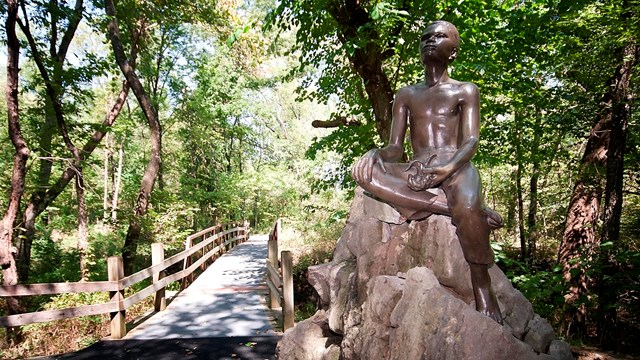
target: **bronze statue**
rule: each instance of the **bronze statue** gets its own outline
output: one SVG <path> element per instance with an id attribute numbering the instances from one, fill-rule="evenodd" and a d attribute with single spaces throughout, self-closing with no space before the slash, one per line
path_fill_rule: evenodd
<path id="1" fill-rule="evenodd" d="M 470 161 L 477 149 L 479 138 L 480 101 L 477 85 L 451 79 L 448 74 L 448 65 L 457 57 L 460 39 L 456 26 L 444 21 L 436 21 L 428 26 L 421 37 L 420 54 L 425 71 L 425 81 L 399 90 L 393 104 L 393 117 L 389 144 L 383 148 L 369 151 L 354 166 L 352 174 L 357 183 L 373 196 L 393 206 L 408 220 L 424 219 L 433 213 L 449 215 L 454 225 L 465 257 L 469 265 L 477 311 L 502 324 L 502 317 L 496 297 L 492 290 L 488 267 L 493 261 L 493 254 L 489 242 L 490 230 L 502 226 L 502 218 L 484 205 L 481 190 L 481 183 L 478 171 Z M 414 159 L 409 164 L 403 163 L 403 145 L 408 123 Z M 445 192 L 446 199 L 427 190 L 440 187 Z"/>

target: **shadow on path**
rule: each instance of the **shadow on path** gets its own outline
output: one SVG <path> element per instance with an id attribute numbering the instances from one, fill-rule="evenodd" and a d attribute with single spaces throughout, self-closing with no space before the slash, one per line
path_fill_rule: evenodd
<path id="1" fill-rule="evenodd" d="M 241 244 L 219 258 L 186 289 L 173 299 L 165 311 L 156 313 L 137 326 L 122 340 L 103 340 L 85 349 L 76 352 L 38 359 L 129 359 L 134 360 L 209 359 L 258 360 L 275 359 L 275 349 L 280 336 L 276 336 L 265 305 L 266 287 L 265 281 L 267 248 L 266 237 L 252 239 Z"/>
<path id="2" fill-rule="evenodd" d="M 87 348 L 77 352 L 57 356 L 37 358 L 38 360 L 71 359 L 83 360 L 104 359 L 149 360 L 171 360 L 175 359 L 196 360 L 206 359 L 225 360 L 268 360 L 274 359 L 275 348 L 280 336 L 262 336 L 246 337 L 221 337 L 186 339 L 131 340 L 121 340 L 115 341 L 103 340 Z"/>

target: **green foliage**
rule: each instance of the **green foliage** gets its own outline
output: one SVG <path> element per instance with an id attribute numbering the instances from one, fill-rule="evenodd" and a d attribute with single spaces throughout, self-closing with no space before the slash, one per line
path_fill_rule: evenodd
<path id="1" fill-rule="evenodd" d="M 318 300 L 315 294 L 315 290 L 311 284 L 307 281 L 307 271 L 310 266 L 321 264 L 331 259 L 331 252 L 313 252 L 315 253 L 302 255 L 298 260 L 293 269 L 293 277 L 295 300 L 294 309 L 295 307 L 295 317 L 296 321 L 300 321 L 310 317 L 316 313 Z"/>
<path id="2" fill-rule="evenodd" d="M 313 185 L 315 190 L 327 190 L 338 184 L 343 188 L 353 188 L 355 183 L 349 174 L 355 159 L 361 156 L 370 149 L 376 147 L 376 144 L 371 141 L 375 138 L 375 127 L 370 123 L 353 129 L 341 127 L 321 138 L 314 138 L 313 142 L 306 152 L 306 156 L 312 160 L 316 160 L 319 154 L 331 150 L 334 157 L 338 159 L 336 166 L 333 168 L 327 168 L 323 172 L 316 174 Z"/>
<path id="3" fill-rule="evenodd" d="M 529 272 L 511 277 L 514 286 L 519 289 L 532 304 L 536 313 L 547 319 L 558 321 L 560 317 L 563 304 L 565 303 L 564 296 L 566 289 L 563 282 L 562 272 L 560 267 L 556 267 L 549 271 L 545 271 Z"/>
<path id="4" fill-rule="evenodd" d="M 79 264 L 79 258 L 76 249 L 66 249 L 61 246 L 60 242 L 54 242 L 51 237 L 51 232 L 45 229 L 41 229 L 42 236 L 37 237 L 34 241 L 32 251 L 32 267 L 33 275 L 30 280 L 35 283 L 66 282 L 80 281 Z"/>
<path id="5" fill-rule="evenodd" d="M 478 84 L 482 97 L 481 144 L 474 160 L 483 175 L 487 202 L 507 219 L 505 229 L 494 232 L 497 262 L 532 303 L 538 313 L 560 323 L 565 286 L 554 263 L 576 167 L 608 78 L 615 67 L 616 51 L 639 35 L 637 2 L 593 1 L 388 1 L 376 0 L 346 3 L 329 0 L 297 0 L 217 3 L 181 1 L 166 4 L 125 0 L 117 3 L 123 41 L 128 48 L 134 35 L 142 35 L 136 69 L 158 110 L 163 128 L 163 167 L 143 229 L 137 268 L 150 265 L 150 243 L 163 242 L 168 254 L 182 250 L 185 235 L 216 223 L 250 219 L 254 233 L 268 231 L 279 216 L 295 231 L 297 299 L 308 299 L 312 291 L 305 277 L 307 267 L 327 260 L 347 216 L 345 199 L 354 185 L 348 173 L 354 160 L 370 149 L 384 144 L 376 130 L 369 90 L 352 63 L 365 50 L 380 49 L 382 68 L 394 91 L 421 80 L 424 72 L 418 58 L 418 40 L 427 22 L 443 18 L 459 26 L 462 51 L 450 69 L 453 78 Z M 106 257 L 120 254 L 126 227 L 148 157 L 148 129 L 132 94 L 110 133 L 110 144 L 103 144 L 84 165 L 91 244 L 87 257 L 92 281 L 106 279 Z M 67 60 L 60 64 L 45 58 L 45 66 L 59 81 L 63 108 L 74 143 L 81 146 L 102 120 L 122 82 L 109 49 L 102 44 L 105 20 L 101 2 L 88 6 Z M 640 230 L 638 110 L 633 106 L 629 129 L 622 238 L 614 247 L 606 243 L 596 257 L 586 255 L 576 261 L 589 270 L 588 275 L 621 296 L 614 304 L 631 324 L 640 322 L 639 248 Z M 67 167 L 70 156 L 59 135 L 31 52 L 27 51 L 21 59 L 21 128 L 32 150 L 23 204 L 38 190 L 47 189 Z M 79 279 L 76 244 L 77 204 L 73 189 L 66 189 L 39 219 L 33 250 L 33 282 L 72 281 Z M 58 26 L 68 24 L 72 4 L 38 2 L 26 3 L 38 48 L 48 53 L 52 17 L 59 16 Z M 123 144 L 124 162 L 117 220 L 103 222 L 103 189 L 112 196 L 116 158 L 112 156 L 105 176 L 102 160 Z M 527 221 L 526 211 L 536 204 L 535 224 L 523 231 L 537 239 L 535 258 L 529 264 L 516 260 L 519 223 Z M 0 126 L 0 175 L 9 180 L 13 153 L 4 122 Z M 28 306 L 39 308 L 51 300 L 51 307 L 95 301 L 92 295 L 32 299 Z M 356 119 L 363 124 L 330 130 L 311 128 L 310 121 L 339 118 Z M 39 158 L 47 157 L 52 165 L 51 177 L 44 180 L 38 172 Z M 337 6 L 353 6 L 354 16 L 342 21 L 332 15 Z M 311 300 L 297 305 L 300 318 L 310 315 L 315 304 Z M 516 182 L 522 183 L 523 219 L 517 214 Z M 598 299 L 592 296 L 577 304 L 594 307 Z M 275 7 L 266 20 L 271 27 L 261 28 L 263 15 Z M 98 336 L 91 335 L 78 341 L 86 345 Z M 3 181 L 0 190 L 8 195 L 9 181 Z M 531 188 L 536 173 L 537 199 Z M 287 49 L 284 56 L 273 55 L 272 51 Z M 0 114 L 6 114 L 6 105 L 0 102 Z M 635 80 L 632 92 L 640 90 Z"/>
<path id="6" fill-rule="evenodd" d="M 556 322 L 561 321 L 561 317 L 564 303 L 564 295 L 567 289 L 562 276 L 562 270 L 560 266 L 553 266 L 547 265 L 541 268 L 535 269 L 518 259 L 516 253 L 506 251 L 499 243 L 491 243 L 492 247 L 494 251 L 497 265 L 502 269 L 513 284 L 531 302 L 536 313 L 545 318 Z"/>

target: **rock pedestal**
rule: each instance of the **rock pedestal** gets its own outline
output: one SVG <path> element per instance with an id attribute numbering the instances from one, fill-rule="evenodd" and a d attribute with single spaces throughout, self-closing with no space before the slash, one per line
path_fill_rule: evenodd
<path id="1" fill-rule="evenodd" d="M 390 359 L 407 360 L 512 360 L 566 360 L 573 359 L 567 343 L 557 340 L 549 323 L 534 313 L 532 306 L 520 292 L 513 288 L 509 280 L 497 266 L 492 266 L 489 271 L 504 319 L 504 326 L 475 311 L 469 269 L 455 232 L 455 227 L 447 216 L 433 215 L 425 220 L 408 223 L 391 207 L 368 197 L 358 188 L 351 208 L 349 218 L 335 249 L 332 262 L 309 268 L 308 279 L 318 292 L 322 308 L 311 318 L 303 321 L 285 333 L 277 348 L 278 359 L 293 360 L 361 359 L 366 360 Z"/>

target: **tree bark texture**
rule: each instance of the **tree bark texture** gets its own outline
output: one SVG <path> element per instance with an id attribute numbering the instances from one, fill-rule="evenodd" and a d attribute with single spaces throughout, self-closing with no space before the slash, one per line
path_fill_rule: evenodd
<path id="1" fill-rule="evenodd" d="M 385 144 L 389 140 L 392 115 L 392 107 L 394 96 L 394 91 L 388 77 L 383 69 L 383 61 L 391 55 L 373 41 L 379 36 L 374 29 L 370 27 L 370 39 L 364 46 L 357 48 L 349 58 L 353 68 L 363 80 L 367 96 L 371 102 L 375 119 L 375 127 L 381 139 Z M 350 41 L 360 38 L 359 29 L 364 29 L 366 24 L 371 21 L 369 14 L 358 1 L 334 1 L 327 4 L 328 11 L 338 24 L 338 39 L 344 44 Z"/>
<path id="2" fill-rule="evenodd" d="M 19 210 L 20 202 L 24 189 L 26 170 L 26 164 L 30 151 L 21 133 L 19 118 L 18 85 L 19 79 L 19 59 L 20 45 L 15 30 L 18 12 L 18 5 L 17 0 L 7 0 L 7 18 L 5 24 L 5 28 L 7 36 L 7 83 L 5 92 L 7 104 L 7 115 L 9 136 L 15 149 L 14 159 L 11 182 L 11 192 L 8 207 L 0 225 L 0 265 L 2 269 L 3 285 L 14 285 L 18 283 L 18 274 L 14 257 L 17 251 L 13 245 L 13 226 Z M 10 297 L 6 298 L 9 315 L 23 312 L 18 299 Z"/>
<path id="3" fill-rule="evenodd" d="M 147 211 L 152 190 L 160 169 L 161 159 L 161 129 L 157 112 L 134 70 L 126 57 L 119 33 L 118 25 L 116 19 L 116 9 L 112 0 L 105 0 L 105 10 L 110 19 L 108 25 L 108 33 L 114 52 L 116 60 L 120 68 L 136 97 L 144 113 L 149 125 L 150 130 L 151 152 L 149 162 L 144 173 L 125 240 L 122 254 L 124 263 L 125 274 L 132 274 L 134 267 L 134 261 L 141 232 L 143 217 Z"/>
<path id="4" fill-rule="evenodd" d="M 601 239 L 601 243 L 611 242 L 614 244 L 618 243 L 620 236 L 620 224 L 623 200 L 623 187 L 624 159 L 628 129 L 628 122 L 631 112 L 632 95 L 630 91 L 631 73 L 638 60 L 638 44 L 630 43 L 623 49 L 623 57 L 624 61 L 618 86 L 619 100 L 613 104 L 612 115 L 611 135 L 607 155 L 607 167 Z M 622 286 L 614 280 L 606 280 L 621 278 L 615 274 L 622 271 L 611 250 L 615 247 L 604 248 L 600 258 L 603 274 L 598 286 L 599 312 L 598 326 L 602 347 L 616 349 L 618 341 L 621 337 L 616 326 L 617 320 L 616 304 L 619 298 Z"/>
<path id="5" fill-rule="evenodd" d="M 619 49 L 619 63 L 613 76 L 608 80 L 605 94 L 602 98 L 596 122 L 592 129 L 582 158 L 578 175 L 569 204 L 566 222 L 562 240 L 559 249 L 559 262 L 562 266 L 564 278 L 569 285 L 569 293 L 564 297 L 569 307 L 565 313 L 568 335 L 585 333 L 588 313 L 583 300 L 592 293 L 596 284 L 588 277 L 589 265 L 598 260 L 596 256 L 601 242 L 597 229 L 605 177 L 609 176 L 607 166 L 613 123 L 622 121 L 623 113 L 616 113 L 625 108 L 624 104 L 628 102 L 627 93 L 629 87 L 630 73 L 634 63 L 624 56 L 625 50 Z M 603 232 L 615 224 L 609 223 Z"/>
<path id="6" fill-rule="evenodd" d="M 311 125 L 315 128 L 333 128 L 341 126 L 359 126 L 362 124 L 356 119 L 342 116 L 329 120 L 316 120 L 312 121 Z"/>

